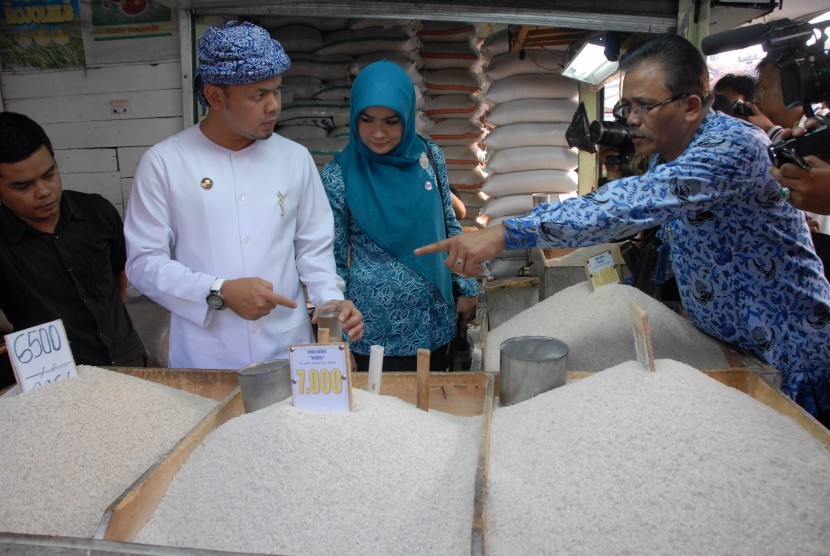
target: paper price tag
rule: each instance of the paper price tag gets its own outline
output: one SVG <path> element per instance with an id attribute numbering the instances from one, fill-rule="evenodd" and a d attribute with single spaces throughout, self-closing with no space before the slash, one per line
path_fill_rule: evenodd
<path id="1" fill-rule="evenodd" d="M 77 370 L 62 321 L 59 319 L 4 336 L 16 379 L 23 392 L 64 379 L 77 376 Z"/>
<path id="2" fill-rule="evenodd" d="M 335 344 L 289 345 L 289 358 L 291 369 L 293 404 L 299 409 L 320 412 L 350 412 L 352 404 L 350 362 L 348 344 L 344 343 Z"/>
<path id="3" fill-rule="evenodd" d="M 606 285 L 620 282 L 619 276 L 616 269 L 614 257 L 610 250 L 588 258 L 585 263 L 586 273 L 593 290 Z"/>
<path id="4" fill-rule="evenodd" d="M 655 372 L 655 365 L 652 338 L 647 314 L 639 304 L 631 299 L 630 306 L 637 359 L 644 365 L 647 370 Z"/>

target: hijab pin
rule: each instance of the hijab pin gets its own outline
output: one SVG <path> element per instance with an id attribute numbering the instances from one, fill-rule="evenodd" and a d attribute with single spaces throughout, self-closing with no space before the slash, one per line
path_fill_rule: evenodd
<path id="1" fill-rule="evenodd" d="M 208 190 L 212 188 L 213 186 L 213 182 L 211 178 L 206 177 L 201 180 L 200 185 L 203 189 Z"/>
<path id="2" fill-rule="evenodd" d="M 419 160 L 420 166 L 425 170 L 427 169 L 429 165 L 429 161 L 426 153 L 421 153 Z"/>
<path id="3" fill-rule="evenodd" d="M 427 191 L 431 191 L 433 187 L 433 185 L 431 181 L 426 181 L 424 185 L 424 186 Z"/>
<path id="4" fill-rule="evenodd" d="M 280 211 L 281 217 L 285 217 L 285 200 L 284 196 L 281 191 L 278 191 L 278 196 L 280 208 Z"/>

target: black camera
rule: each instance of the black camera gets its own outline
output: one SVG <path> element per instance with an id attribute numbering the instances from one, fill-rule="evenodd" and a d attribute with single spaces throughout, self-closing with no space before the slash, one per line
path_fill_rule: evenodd
<path id="1" fill-rule="evenodd" d="M 731 110 L 731 114 L 735 116 L 745 118 L 754 115 L 752 108 L 743 101 L 737 98 L 732 105 Z"/>
<path id="2" fill-rule="evenodd" d="M 703 53 L 709 55 L 760 44 L 768 57 L 778 61 L 789 59 L 794 61 L 780 65 L 781 88 L 784 104 L 789 108 L 803 106 L 805 115 L 814 116 L 811 104 L 830 101 L 830 54 L 824 49 L 827 38 L 824 30 L 828 25 L 827 21 L 815 23 L 797 23 L 785 18 L 768 23 L 757 24 L 711 35 L 704 38 L 701 45 Z M 810 155 L 823 155 L 830 152 L 830 132 L 826 121 L 820 121 L 820 126 L 797 138 L 792 138 L 772 145 L 767 149 L 774 166 L 788 162 L 809 168 L 803 157 Z"/>
<path id="3" fill-rule="evenodd" d="M 630 138 L 628 127 L 624 121 L 617 120 L 611 121 L 601 121 L 597 120 L 592 122 L 589 127 L 589 138 L 591 142 L 598 145 L 616 148 L 621 154 L 632 150 L 634 146 Z"/>
<path id="4" fill-rule="evenodd" d="M 631 141 L 628 128 L 624 120 L 604 121 L 594 121 L 589 123 L 589 119 L 583 103 L 580 103 L 565 134 L 569 147 L 575 147 L 589 153 L 597 153 L 597 146 L 615 148 L 619 154 L 619 164 L 626 165 L 630 163 L 636 151 L 633 142 Z"/>
<path id="5" fill-rule="evenodd" d="M 774 166 L 779 167 L 785 163 L 793 163 L 805 169 L 811 169 L 810 165 L 803 158 L 809 155 L 821 156 L 830 151 L 830 125 L 824 123 L 818 127 L 810 130 L 800 137 L 792 138 L 768 146 L 768 154 Z"/>

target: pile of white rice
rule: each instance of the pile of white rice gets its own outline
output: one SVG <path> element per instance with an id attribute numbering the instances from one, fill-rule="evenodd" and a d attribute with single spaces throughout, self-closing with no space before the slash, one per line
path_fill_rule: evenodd
<path id="1" fill-rule="evenodd" d="M 354 389 L 354 411 L 343 414 L 305 413 L 284 402 L 231 420 L 209 435 L 180 470 L 153 516 L 136 540 L 142 543 L 221 550 L 303 555 L 336 554 L 367 554 L 468 555 L 470 550 L 475 473 L 482 417 L 459 417 L 434 411 L 425 412 L 394 397 L 373 395 Z"/>
<path id="2" fill-rule="evenodd" d="M 696 328 L 693 324 L 654 299 L 634 287 L 615 284 L 601 287 L 592 292 L 587 281 L 563 290 L 523 311 L 489 332 L 486 338 L 484 369 L 489 372 L 498 372 L 500 365 L 500 346 L 503 341 L 518 336 L 548 336 L 559 339 L 568 345 L 568 369 L 579 371 L 599 371 L 636 358 L 629 301 L 634 300 L 647 312 L 652 335 L 655 358 L 667 358 L 682 362 L 699 369 L 728 368 L 727 361 L 718 342 Z"/>
<path id="3" fill-rule="evenodd" d="M 490 555 L 541 554 L 654 554 L 745 555 L 768 554 L 827 555 L 830 551 L 830 451 L 794 420 L 682 363 L 659 359 L 656 373 L 647 372 L 639 362 L 628 362 L 514 405 L 495 410 L 492 423 L 487 496 L 487 548 Z"/>
<path id="4" fill-rule="evenodd" d="M 0 396 L 0 530 L 5 532 L 90 538 L 95 533 L 106 509 L 138 478 L 217 405 L 216 401 L 127 375 L 90 366 L 79 366 L 78 376 L 13 396 Z"/>

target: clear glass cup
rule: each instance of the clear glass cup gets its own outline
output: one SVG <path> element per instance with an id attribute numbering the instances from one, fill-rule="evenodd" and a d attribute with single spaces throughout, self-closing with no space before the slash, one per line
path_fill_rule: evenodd
<path id="1" fill-rule="evenodd" d="M 329 340 L 332 342 L 342 342 L 342 328 L 339 319 L 343 304 L 343 300 L 330 300 L 321 302 L 315 304 L 315 311 L 318 321 L 317 323 L 318 329 L 326 327 L 329 331 Z"/>

